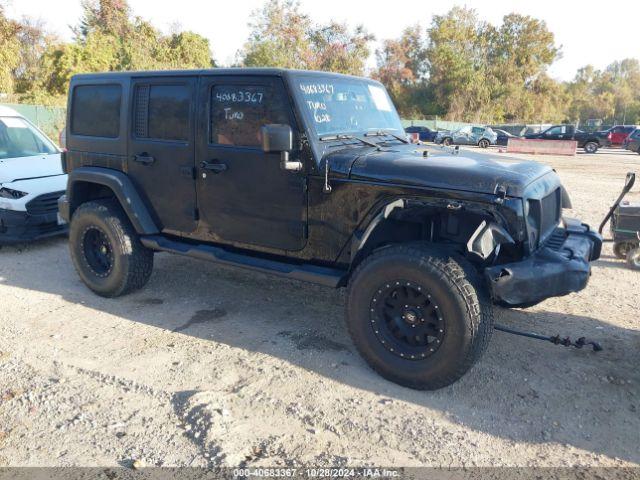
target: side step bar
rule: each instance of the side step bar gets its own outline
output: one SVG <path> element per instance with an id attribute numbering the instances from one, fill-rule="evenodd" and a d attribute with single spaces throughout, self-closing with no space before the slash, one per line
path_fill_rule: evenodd
<path id="1" fill-rule="evenodd" d="M 244 255 L 239 253 L 230 252 L 220 247 L 200 244 L 190 244 L 172 240 L 161 236 L 152 235 L 150 236 L 143 236 L 139 239 L 145 247 L 158 251 L 162 251 L 179 254 L 210 261 L 223 265 L 234 266 L 261 272 L 336 288 L 341 285 L 347 271 L 308 264 L 294 265 L 287 263 Z"/>

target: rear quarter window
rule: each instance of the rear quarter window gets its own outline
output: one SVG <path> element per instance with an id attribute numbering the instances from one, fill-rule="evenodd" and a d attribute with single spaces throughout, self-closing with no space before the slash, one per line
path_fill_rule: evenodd
<path id="1" fill-rule="evenodd" d="M 80 85 L 75 87 L 73 91 L 71 119 L 71 134 L 76 135 L 110 138 L 117 138 L 120 130 L 120 111 L 122 92 L 121 86 L 116 84 L 107 84 L 103 85 Z"/>

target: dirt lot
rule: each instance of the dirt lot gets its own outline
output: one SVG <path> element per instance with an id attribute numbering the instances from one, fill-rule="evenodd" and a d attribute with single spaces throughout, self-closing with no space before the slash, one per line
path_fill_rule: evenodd
<path id="1" fill-rule="evenodd" d="M 241 271 L 223 269 L 209 263 L 163 254 L 157 255 L 155 272 L 145 290 L 121 299 L 105 300 L 90 293 L 81 283 L 70 262 L 64 238 L 0 250 L 0 466 L 129 465 L 136 459 L 143 465 L 186 466 L 246 465 L 273 466 L 299 463 L 321 465 L 449 466 L 498 465 L 539 466 L 599 465 L 598 466 L 640 465 L 640 273 L 631 271 L 611 255 L 611 244 L 606 245 L 603 258 L 595 264 L 590 286 L 581 293 L 548 301 L 528 310 L 498 311 L 499 323 L 552 334 L 593 337 L 606 348 L 600 353 L 561 347 L 496 332 L 484 359 L 456 385 L 434 392 L 416 392 L 385 381 L 369 370 L 350 343 L 343 320 L 343 292 Z M 640 155 L 615 151 L 571 158 L 538 157 L 557 169 L 572 196 L 576 215 L 596 226 L 621 187 L 626 170 L 640 170 Z"/>

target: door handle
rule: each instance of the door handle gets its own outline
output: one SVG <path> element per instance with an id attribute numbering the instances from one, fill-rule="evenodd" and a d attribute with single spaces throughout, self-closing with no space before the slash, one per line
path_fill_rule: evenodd
<path id="1" fill-rule="evenodd" d="M 143 154 L 134 155 L 134 160 L 139 163 L 146 165 L 150 165 L 154 163 L 155 159 L 153 156 L 151 156 L 146 153 L 141 153 Z"/>
<path id="2" fill-rule="evenodd" d="M 200 167 L 206 170 L 209 170 L 215 173 L 220 173 L 224 171 L 228 168 L 226 164 L 224 163 L 216 163 L 212 162 L 202 161 L 200 165 Z"/>

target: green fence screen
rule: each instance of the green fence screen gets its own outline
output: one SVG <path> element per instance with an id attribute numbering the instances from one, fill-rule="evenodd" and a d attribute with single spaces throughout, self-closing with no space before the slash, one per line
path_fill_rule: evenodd
<path id="1" fill-rule="evenodd" d="M 58 141 L 59 135 L 65 125 L 66 115 L 66 109 L 62 107 L 54 107 L 38 105 L 20 104 L 0 104 L 13 109 L 36 125 L 56 142 Z"/>

